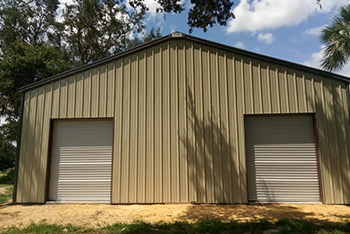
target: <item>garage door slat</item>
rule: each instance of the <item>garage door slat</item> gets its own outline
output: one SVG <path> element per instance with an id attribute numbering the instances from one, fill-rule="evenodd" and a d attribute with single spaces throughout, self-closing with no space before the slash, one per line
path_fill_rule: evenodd
<path id="1" fill-rule="evenodd" d="M 306 115 L 286 115 L 264 116 L 249 116 L 245 118 L 246 142 L 247 167 L 248 177 L 248 201 L 269 202 L 320 202 L 319 187 L 319 181 L 317 165 L 316 150 L 314 139 L 313 124 L 313 120 L 312 115 L 304 114 Z"/>
<path id="2" fill-rule="evenodd" d="M 113 120 L 54 120 L 51 154 L 51 164 L 49 194 L 49 200 L 58 201 L 72 201 L 95 202 L 110 202 L 111 176 L 112 156 Z"/>

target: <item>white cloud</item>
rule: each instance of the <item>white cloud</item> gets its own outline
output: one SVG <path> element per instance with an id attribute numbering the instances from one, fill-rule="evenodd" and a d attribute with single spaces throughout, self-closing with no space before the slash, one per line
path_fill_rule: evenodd
<path id="1" fill-rule="evenodd" d="M 59 0 L 60 4 L 64 4 L 71 5 L 73 4 L 73 0 L 60 0 L 60 2 Z"/>
<path id="2" fill-rule="evenodd" d="M 148 14 L 150 14 L 150 16 L 155 17 L 157 14 L 157 8 L 161 7 L 160 6 L 160 5 L 157 1 L 151 0 L 146 0 L 144 1 L 146 5 L 149 9 Z"/>
<path id="3" fill-rule="evenodd" d="M 323 13 L 330 12 L 333 8 L 342 4 L 347 4 L 350 0 L 342 0 L 322 1 L 322 12 L 319 8 L 315 0 L 295 0 L 291 1 L 281 0 L 241 0 L 239 4 L 235 7 L 233 11 L 236 17 L 236 19 L 230 21 L 226 29 L 228 33 L 242 32 L 246 31 L 253 32 L 270 29 L 274 29 L 285 26 L 295 26 L 308 19 L 312 15 L 316 13 Z"/>
<path id="4" fill-rule="evenodd" d="M 237 42 L 237 44 L 236 42 L 234 46 L 238 48 L 244 49 L 245 47 L 244 43 L 240 41 Z"/>
<path id="5" fill-rule="evenodd" d="M 1 126 L 6 123 L 6 116 L 0 115 L 0 126 Z"/>
<path id="6" fill-rule="evenodd" d="M 321 31 L 326 25 L 321 26 L 312 28 L 311 28 L 303 32 L 303 34 L 312 36 L 316 36 L 318 37 L 320 35 Z"/>
<path id="7" fill-rule="evenodd" d="M 190 10 L 194 5 L 195 7 L 195 4 L 193 4 L 192 5 L 191 0 L 182 0 L 181 3 L 184 3 L 184 6 L 186 10 Z"/>
<path id="8" fill-rule="evenodd" d="M 157 14 L 157 9 L 161 7 L 161 6 L 157 1 L 153 0 L 144 0 L 144 2 L 149 9 L 149 11 L 147 13 L 150 18 L 154 18 L 158 16 L 162 16 L 165 14 L 163 13 L 158 12 Z M 181 5 L 187 2 L 184 1 L 186 0 L 182 0 L 178 3 Z M 185 6 L 187 5 L 186 3 Z"/>
<path id="9" fill-rule="evenodd" d="M 172 33 L 176 31 L 176 25 L 172 24 L 170 27 L 170 33 Z"/>
<path id="10" fill-rule="evenodd" d="M 267 44 L 270 44 L 275 41 L 275 39 L 272 33 L 259 33 L 258 36 L 258 41 L 263 42 Z"/>
<path id="11" fill-rule="evenodd" d="M 66 8 L 66 5 L 70 5 L 74 4 L 73 0 L 59 0 L 60 4 L 59 4 L 57 13 L 56 18 L 56 19 L 58 22 L 62 22 L 63 21 L 63 17 L 62 16 L 63 12 Z"/>
<path id="12" fill-rule="evenodd" d="M 321 68 L 321 64 L 322 56 L 322 47 L 319 52 L 312 53 L 309 59 L 303 63 L 305 65 L 317 68 Z"/>
<path id="13" fill-rule="evenodd" d="M 148 8 L 149 9 L 146 14 L 146 19 L 147 21 L 151 20 L 155 20 L 155 18 L 159 18 L 156 16 L 162 16 L 165 14 L 161 13 L 157 13 L 157 8 L 161 7 L 160 6 L 160 5 L 157 1 L 153 0 L 144 0 L 144 2 L 143 2 Z M 130 6 L 129 1 L 126 1 L 126 4 L 125 4 L 128 10 L 132 10 L 133 8 Z"/>
<path id="14" fill-rule="evenodd" d="M 321 47 L 319 52 L 312 53 L 309 59 L 303 63 L 305 65 L 317 68 L 322 69 L 321 67 L 321 63 L 323 56 L 323 47 Z M 340 71 L 336 73 L 338 73 L 342 75 L 349 76 L 350 78 L 350 63 L 349 63 Z"/>

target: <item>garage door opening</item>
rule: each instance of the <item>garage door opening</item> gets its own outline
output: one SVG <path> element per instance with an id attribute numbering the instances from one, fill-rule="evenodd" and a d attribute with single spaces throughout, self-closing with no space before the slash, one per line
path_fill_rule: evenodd
<path id="1" fill-rule="evenodd" d="M 111 184 L 113 124 L 113 120 L 54 120 L 53 124 L 49 188 L 49 201 L 78 202 L 101 202 L 110 203 Z"/>
<path id="2" fill-rule="evenodd" d="M 248 187 L 248 200 L 251 202 L 298 202 L 315 203 L 320 202 L 320 194 L 318 168 L 315 140 L 313 126 L 313 116 L 308 114 L 303 115 L 281 115 L 245 116 L 246 147 Z"/>

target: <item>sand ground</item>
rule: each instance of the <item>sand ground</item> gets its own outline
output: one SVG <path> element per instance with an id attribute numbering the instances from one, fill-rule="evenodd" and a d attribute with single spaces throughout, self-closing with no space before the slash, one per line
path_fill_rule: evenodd
<path id="1" fill-rule="evenodd" d="M 44 222 L 49 224 L 54 223 L 63 225 L 68 224 L 90 227 L 104 226 L 118 222 L 128 223 L 139 220 L 152 223 L 161 221 L 170 222 L 178 220 L 186 220 L 190 222 L 200 219 L 211 218 L 215 218 L 224 221 L 235 220 L 244 222 L 249 220 L 264 219 L 299 218 L 313 220 L 317 222 L 322 222 L 337 223 L 346 221 L 350 221 L 350 206 L 338 205 L 323 205 L 319 204 L 315 205 L 279 204 L 257 205 L 215 205 L 205 204 L 201 205 L 187 204 L 145 205 L 119 205 L 97 204 L 56 204 L 34 205 L 12 205 L 8 204 L 0 206 L 0 228 L 13 226 L 22 227 L 34 223 Z"/>
<path id="2" fill-rule="evenodd" d="M 10 186 L 3 186 L 5 187 L 0 187 L 0 194 L 5 194 L 5 193 Z"/>

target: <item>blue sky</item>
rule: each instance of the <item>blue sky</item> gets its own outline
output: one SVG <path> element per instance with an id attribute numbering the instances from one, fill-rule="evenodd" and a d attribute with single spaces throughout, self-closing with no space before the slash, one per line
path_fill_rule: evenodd
<path id="1" fill-rule="evenodd" d="M 217 42 L 285 60 L 315 67 L 319 67 L 320 60 L 322 57 L 322 47 L 319 37 L 320 29 L 331 22 L 334 15 L 338 10 L 340 5 L 349 3 L 349 0 L 322 0 L 322 11 L 314 0 L 236 0 L 233 11 L 237 18 L 229 21 L 227 26 L 216 26 L 209 29 L 205 34 L 202 30 L 196 29 L 193 31 L 192 35 Z M 151 10 L 146 17 L 146 24 L 147 30 L 153 27 L 161 27 L 163 36 L 175 31 L 180 31 L 188 34 L 187 15 L 186 11 L 179 15 L 171 14 L 156 14 L 157 3 L 153 0 L 145 0 Z M 345 75 L 350 76 L 350 65 L 338 73 Z M 190 7 L 189 0 L 183 0 L 187 9 Z"/>

